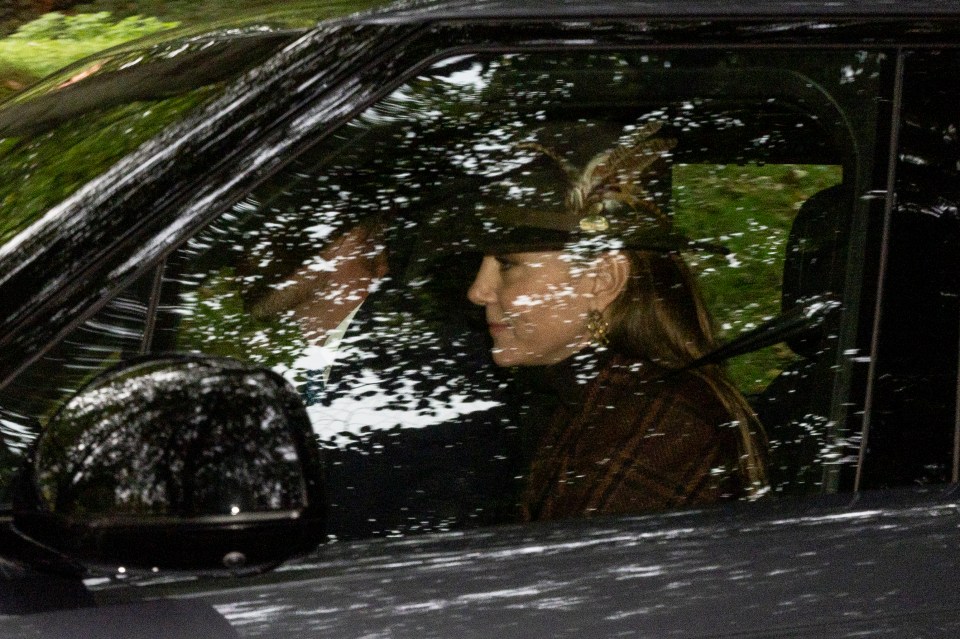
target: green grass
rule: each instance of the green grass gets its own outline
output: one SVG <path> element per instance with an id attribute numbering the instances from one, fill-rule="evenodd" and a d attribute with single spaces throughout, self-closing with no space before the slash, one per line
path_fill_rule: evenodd
<path id="1" fill-rule="evenodd" d="M 727 247 L 731 255 L 694 254 L 689 259 L 717 325 L 719 341 L 728 340 L 779 314 L 784 257 L 790 226 L 801 204 L 813 194 L 842 180 L 841 167 L 824 165 L 678 165 L 673 172 L 675 216 L 677 225 L 691 237 L 710 240 Z M 731 377 L 746 394 L 760 391 L 795 357 L 786 346 L 779 345 L 736 358 L 729 362 Z"/>

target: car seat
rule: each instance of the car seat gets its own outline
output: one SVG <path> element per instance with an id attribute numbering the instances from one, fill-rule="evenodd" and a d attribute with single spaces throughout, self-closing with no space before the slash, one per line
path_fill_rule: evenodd
<path id="1" fill-rule="evenodd" d="M 773 492 L 777 494 L 799 494 L 822 491 L 831 465 L 837 465 L 842 458 L 832 403 L 839 335 L 838 328 L 845 275 L 845 256 L 852 205 L 851 192 L 843 185 L 834 185 L 815 194 L 803 203 L 791 227 L 786 249 L 781 300 L 782 317 L 801 315 L 815 321 L 802 322 L 782 340 L 799 358 L 781 373 L 751 402 L 770 439 L 769 476 Z"/>

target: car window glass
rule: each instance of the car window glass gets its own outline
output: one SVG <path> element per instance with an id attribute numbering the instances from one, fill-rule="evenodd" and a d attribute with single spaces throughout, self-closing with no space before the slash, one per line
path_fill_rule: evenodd
<path id="1" fill-rule="evenodd" d="M 848 392 L 849 353 L 856 350 L 863 247 L 847 239 L 867 207 L 856 195 L 869 189 L 884 55 L 870 52 L 630 52 L 624 53 L 465 55 L 438 62 L 308 151 L 168 257 L 149 349 L 205 352 L 244 358 L 280 370 L 301 392 L 327 460 L 331 535 L 339 538 L 435 531 L 495 522 L 658 510 L 739 498 L 838 490 L 837 470 L 858 446 L 844 420 L 863 400 Z M 654 328 L 622 329 L 633 305 L 589 307 L 601 293 L 581 294 L 573 283 L 614 281 L 638 287 L 645 272 L 652 288 L 630 294 L 671 319 L 656 319 Z M 482 290 L 482 273 L 492 276 L 501 295 Z"/>
<path id="2" fill-rule="evenodd" d="M 851 221 L 858 167 L 850 161 L 852 133 L 840 115 L 816 102 L 809 77 L 798 78 L 788 62 L 780 69 L 738 56 L 635 55 L 613 56 L 474 56 L 446 61 L 395 92 L 188 243 L 169 263 L 168 320 L 159 322 L 154 348 L 205 350 L 251 358 L 284 370 L 308 401 L 315 429 L 330 454 L 333 532 L 348 536 L 366 532 L 393 534 L 512 519 L 518 503 L 545 516 L 568 516 L 567 506 L 528 495 L 556 480 L 548 475 L 578 468 L 576 459 L 538 459 L 547 440 L 558 449 L 565 435 L 550 432 L 559 411 L 556 382 L 537 360 L 491 361 L 490 317 L 466 298 L 485 255 L 517 249 L 507 234 L 492 241 L 471 236 L 478 199 L 493 210 L 501 199 L 525 208 L 524 191 L 560 190 L 537 182 L 537 152 L 558 155 L 578 170 L 606 149 L 630 147 L 652 120 L 660 126 L 653 138 L 671 140 L 669 182 L 659 194 L 673 230 L 698 246 L 682 252 L 718 326 L 718 341 L 729 341 L 803 305 L 843 300 L 848 254 L 843 239 Z M 825 468 L 843 458 L 840 401 L 831 395 L 838 354 L 838 328 L 827 331 L 753 349 L 732 360 L 726 376 L 766 419 L 786 428 L 771 438 L 777 492 L 825 490 Z M 854 102 L 877 87 L 878 58 L 844 53 L 829 77 Z M 816 391 L 805 390 L 807 402 L 827 388 L 825 403 L 796 414 L 775 414 L 795 390 L 782 377 L 816 377 Z M 784 265 L 790 252 L 828 265 L 807 279 L 791 261 L 789 300 L 784 299 Z M 837 193 L 837 204 L 806 213 L 797 237 L 790 237 L 801 206 L 819 192 Z M 733 79 L 758 82 L 762 73 L 776 88 L 733 88 Z M 534 175 L 529 184 L 512 173 L 525 167 Z M 632 508 L 612 497 L 611 508 Z M 699 82 L 708 97 L 692 91 Z"/>

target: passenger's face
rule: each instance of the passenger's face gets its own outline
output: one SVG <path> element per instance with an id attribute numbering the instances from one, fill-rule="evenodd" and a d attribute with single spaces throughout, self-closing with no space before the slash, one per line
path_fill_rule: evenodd
<path id="1" fill-rule="evenodd" d="M 590 309 L 592 280 L 588 272 L 575 264 L 567 254 L 557 251 L 514 253 L 484 257 L 478 273 L 468 292 L 468 297 L 473 303 L 485 307 L 488 326 L 493 340 L 492 357 L 498 366 L 543 365 L 559 362 L 585 347 L 591 341 L 586 325 Z"/>
<path id="2" fill-rule="evenodd" d="M 307 337 L 316 343 L 323 343 L 331 332 L 341 324 L 345 318 L 362 303 L 373 288 L 387 274 L 387 257 L 377 233 L 358 228 L 347 232 L 333 244 L 320 253 L 318 263 L 323 265 L 322 269 L 303 268 L 297 275 L 297 285 L 313 288 L 313 292 L 302 302 L 293 308 L 293 315 L 301 324 Z"/>

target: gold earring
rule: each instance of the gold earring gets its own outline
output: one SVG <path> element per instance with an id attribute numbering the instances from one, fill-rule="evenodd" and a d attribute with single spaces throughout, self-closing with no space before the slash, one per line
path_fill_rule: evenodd
<path id="1" fill-rule="evenodd" d="M 609 324 L 599 310 L 591 310 L 588 315 L 586 326 L 596 344 L 605 347 L 609 345 Z"/>

